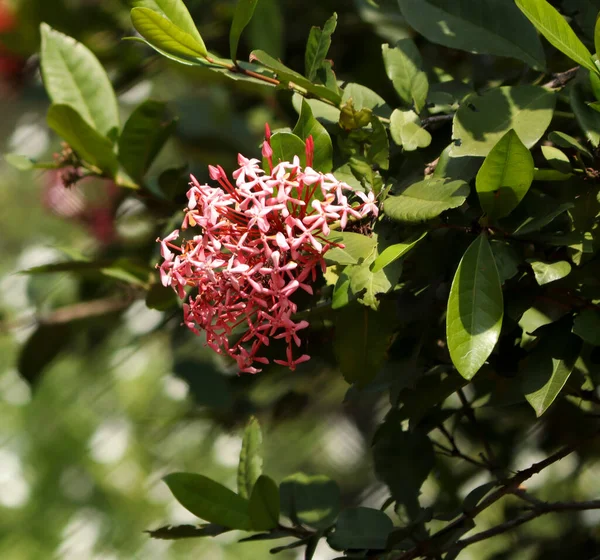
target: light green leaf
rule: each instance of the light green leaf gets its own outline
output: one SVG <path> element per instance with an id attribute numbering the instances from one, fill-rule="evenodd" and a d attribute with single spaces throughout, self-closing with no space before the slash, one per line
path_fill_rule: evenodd
<path id="1" fill-rule="evenodd" d="M 338 514 L 340 506 L 340 490 L 336 482 L 325 476 L 312 476 L 301 473 L 297 473 L 283 480 L 280 487 L 281 512 L 295 522 L 309 525 L 318 528 L 327 528 L 333 523 Z"/>
<path id="2" fill-rule="evenodd" d="M 398 0 L 402 13 L 410 25 L 430 41 L 452 48 L 480 54 L 489 54 L 516 58 L 537 69 L 545 69 L 545 59 L 542 46 L 536 33 L 512 2 L 500 2 L 491 0 L 423 0 Z"/>
<path id="3" fill-rule="evenodd" d="M 41 48 L 41 69 L 45 87 L 52 102 L 57 105 L 69 105 L 81 116 L 83 120 L 102 135 L 107 136 L 113 131 L 119 129 L 120 124 L 116 97 L 110 81 L 103 67 L 93 53 L 82 44 L 50 27 L 46 24 L 41 24 L 42 43 Z"/>
<path id="4" fill-rule="evenodd" d="M 412 184 L 396 196 L 390 196 L 384 201 L 383 208 L 385 214 L 391 219 L 406 223 L 418 223 L 438 217 L 441 213 L 449 209 L 457 207 L 464 203 L 469 193 L 469 187 L 466 182 L 459 180 L 451 180 L 443 178 L 432 178 Z"/>
<path id="5" fill-rule="evenodd" d="M 538 142 L 550 124 L 556 100 L 555 94 L 539 86 L 525 85 L 494 88 L 481 95 L 473 94 L 466 98 L 455 115 L 453 123 L 453 138 L 456 144 L 452 150 L 452 156 L 486 156 L 495 144 L 512 128 L 526 147 L 530 148 Z"/>
<path id="6" fill-rule="evenodd" d="M 47 118 L 48 126 L 67 142 L 81 158 L 105 172 L 113 178 L 118 168 L 118 161 L 113 149 L 113 145 L 111 141 L 96 130 L 70 105 L 52 105 L 48 111 Z"/>
<path id="7" fill-rule="evenodd" d="M 570 174 L 572 171 L 572 167 L 569 159 L 567 155 L 559 149 L 552 146 L 541 146 L 542 154 L 550 166 L 564 174 Z"/>
<path id="8" fill-rule="evenodd" d="M 561 147 L 566 148 L 574 149 L 580 153 L 591 159 L 593 159 L 591 152 L 576 139 L 573 137 L 563 132 L 559 131 L 552 131 L 548 136 L 548 140 L 557 145 Z"/>
<path id="9" fill-rule="evenodd" d="M 303 98 L 302 107 L 298 121 L 293 130 L 294 134 L 304 140 L 311 136 L 313 137 L 314 145 L 314 155 L 313 168 L 324 173 L 330 172 L 333 167 L 333 148 L 331 139 L 326 129 L 314 117 L 310 106 Z"/>
<path id="10" fill-rule="evenodd" d="M 249 512 L 253 530 L 258 531 L 268 531 L 278 526 L 280 508 L 280 499 L 279 490 L 276 484 L 272 479 L 265 475 L 261 475 L 256 481 L 252 489 L 249 502 Z"/>
<path id="11" fill-rule="evenodd" d="M 341 512 L 334 531 L 327 536 L 328 543 L 334 550 L 363 549 L 382 550 L 386 548 L 387 538 L 394 528 L 392 520 L 380 510 L 363 507 L 345 509 Z"/>
<path id="12" fill-rule="evenodd" d="M 488 154 L 476 177 L 476 188 L 482 208 L 493 219 L 500 218 L 508 215 L 521 201 L 529 189 L 534 177 L 534 162 L 531 153 L 523 144 L 512 128 L 497 143 Z"/>
<path id="13" fill-rule="evenodd" d="M 596 57 L 600 56 L 600 21 L 597 17 L 594 32 L 594 41 L 595 51 Z"/>
<path id="14" fill-rule="evenodd" d="M 531 354 L 522 363 L 520 374 L 522 381 L 522 390 L 527 400 L 534 410 L 537 417 L 541 416 L 555 400 L 566 383 L 573 370 L 581 349 L 581 341 L 569 333 L 565 333 L 563 329 L 554 328 L 553 332 L 543 337 Z"/>
<path id="15" fill-rule="evenodd" d="M 137 181 L 141 181 L 143 177 L 175 128 L 176 120 L 168 117 L 166 113 L 166 103 L 148 100 L 136 108 L 125 124 L 119 139 L 119 160 L 131 178 Z"/>
<path id="16" fill-rule="evenodd" d="M 571 106 L 576 118 L 588 141 L 596 148 L 600 145 L 600 113 L 586 103 L 586 101 L 591 101 L 582 83 L 574 83 L 571 89 L 570 96 Z"/>
<path id="17" fill-rule="evenodd" d="M 422 62 L 420 53 L 412 40 L 407 38 L 399 41 L 393 48 L 386 44 L 382 45 L 383 59 L 387 74 L 400 98 L 409 106 L 414 105 L 416 113 L 420 113 L 425 105 L 429 88 L 427 75 L 422 69 Z"/>
<path id="18" fill-rule="evenodd" d="M 273 164 L 276 165 L 281 162 L 292 162 L 294 156 L 298 156 L 302 166 L 306 166 L 306 147 L 304 142 L 295 134 L 287 132 L 277 132 L 272 135 L 270 144 L 273 150 Z M 268 163 L 263 159 L 263 168 L 267 169 Z"/>
<path id="19" fill-rule="evenodd" d="M 354 109 L 357 111 L 364 109 L 371 109 L 375 115 L 382 117 L 389 118 L 392 112 L 390 108 L 382 97 L 372 90 L 360 84 L 354 83 L 348 83 L 344 89 L 342 97 L 342 103 L 352 99 Z"/>
<path id="20" fill-rule="evenodd" d="M 34 169 L 53 169 L 58 167 L 55 162 L 38 162 L 26 156 L 14 153 L 8 153 L 3 155 L 4 160 L 13 167 L 21 171 L 26 171 Z"/>
<path id="21" fill-rule="evenodd" d="M 253 16 L 258 0 L 237 0 L 234 16 L 230 32 L 229 43 L 230 41 L 230 56 L 233 61 L 237 61 L 237 51 L 239 43 L 239 40 L 243 31 L 250 22 Z"/>
<path id="22" fill-rule="evenodd" d="M 540 286 L 559 280 L 570 274 L 571 270 L 571 265 L 566 261 L 560 261 L 552 263 L 546 263 L 546 262 L 534 259 L 527 259 L 527 262 L 531 265 L 537 282 Z"/>
<path id="23" fill-rule="evenodd" d="M 351 285 L 351 274 L 354 267 L 351 264 L 342 271 L 334 288 L 332 299 L 332 309 L 337 310 L 349 304 L 352 298 Z"/>
<path id="24" fill-rule="evenodd" d="M 584 341 L 594 346 L 600 346 L 600 312 L 596 309 L 585 309 L 576 316 L 573 325 L 572 332 L 578 336 Z"/>
<path id="25" fill-rule="evenodd" d="M 572 176 L 572 174 L 566 174 L 559 171 L 555 169 L 542 169 L 534 168 L 534 181 L 539 181 L 543 182 L 550 181 L 550 182 L 557 181 L 564 181 L 570 179 Z"/>
<path id="26" fill-rule="evenodd" d="M 395 311 L 394 306 L 383 306 L 377 312 L 367 307 L 355 303 L 345 306 L 334 314 L 335 327 L 334 352 L 341 372 L 347 382 L 361 387 L 366 385 L 373 380 L 385 362 L 388 349 L 392 342 L 395 325 Z"/>
<path id="27" fill-rule="evenodd" d="M 441 178 L 458 179 L 469 182 L 475 177 L 482 163 L 482 158 L 478 157 L 453 157 L 452 152 L 453 144 L 450 144 L 442 151 L 432 176 L 434 178 Z"/>
<path id="28" fill-rule="evenodd" d="M 173 24 L 186 33 L 191 36 L 199 43 L 204 45 L 202 38 L 183 0 L 133 0 L 132 3 L 135 7 L 141 7 L 150 9 L 163 15 L 170 20 Z"/>
<path id="29" fill-rule="evenodd" d="M 306 100 L 311 108 L 314 117 L 320 121 L 329 124 L 336 125 L 340 119 L 340 110 L 333 106 L 317 99 L 306 99 L 297 93 L 294 93 L 292 97 L 292 104 L 297 113 L 300 114 L 302 106 L 302 100 Z"/>
<path id="30" fill-rule="evenodd" d="M 361 260 L 366 260 L 374 252 L 377 242 L 376 237 L 371 237 L 351 232 L 336 232 L 330 236 L 329 240 L 338 243 L 343 244 L 344 248 L 335 247 L 327 251 L 324 256 L 325 260 L 332 263 L 345 265 L 356 264 Z"/>
<path id="31" fill-rule="evenodd" d="M 159 50 L 176 56 L 196 58 L 205 58 L 208 53 L 204 44 L 193 36 L 187 33 L 178 27 L 168 19 L 155 11 L 145 8 L 134 8 L 131 12 L 131 18 L 134 27 L 138 32 L 151 46 L 155 47 Z"/>
<path id="32" fill-rule="evenodd" d="M 471 379 L 483 365 L 491 353 L 499 338 L 504 311 L 502 289 L 493 253 L 485 235 L 480 235 L 469 247 L 460 262 L 453 281 L 448 302 L 446 330 L 449 350 L 452 361 L 461 375 L 467 379 Z"/>
<path id="33" fill-rule="evenodd" d="M 426 231 L 421 234 L 413 237 L 405 242 L 394 244 L 386 248 L 375 260 L 371 266 L 371 270 L 374 274 L 402 257 L 417 245 L 420 241 L 426 237 L 427 233 Z"/>
<path id="34" fill-rule="evenodd" d="M 306 47 L 305 58 L 305 70 L 306 76 L 311 82 L 316 80 L 317 74 L 324 62 L 331 44 L 331 37 L 337 26 L 337 15 L 335 12 L 326 22 L 323 29 L 313 26 L 310 32 Z"/>
<path id="35" fill-rule="evenodd" d="M 246 426 L 244 433 L 240 455 L 237 475 L 238 493 L 244 498 L 249 498 L 252 492 L 254 485 L 262 473 L 262 464 L 263 462 L 261 454 L 262 442 L 262 432 L 258 420 L 252 417 Z"/>
<path id="36" fill-rule="evenodd" d="M 390 291 L 394 286 L 398 279 L 399 273 L 395 279 L 392 271 L 382 269 L 377 272 L 372 272 L 370 268 L 371 262 L 367 261 L 356 267 L 352 270 L 350 287 L 353 294 L 360 294 L 359 301 L 365 305 L 376 311 L 379 306 L 379 302 L 376 296 L 379 294 L 384 294 Z"/>
<path id="37" fill-rule="evenodd" d="M 592 71 L 597 72 L 591 53 L 580 40 L 561 14 L 551 5 L 545 0 L 516 0 L 517 5 L 525 15 L 535 26 L 542 35 L 555 47 L 578 64 L 587 68 Z"/>
<path id="38" fill-rule="evenodd" d="M 249 514 L 249 505 L 248 500 L 236 494 L 224 486 L 202 475 L 190 473 L 175 473 L 167 475 L 163 479 L 179 503 L 199 518 L 233 529 L 250 530 L 252 526 Z"/>
<path id="39" fill-rule="evenodd" d="M 430 133 L 421 127 L 421 122 L 417 114 L 413 111 L 403 111 L 395 109 L 391 115 L 390 130 L 392 138 L 396 144 L 403 147 L 405 151 L 413 151 L 419 148 L 425 148 L 430 145 L 432 138 Z"/>

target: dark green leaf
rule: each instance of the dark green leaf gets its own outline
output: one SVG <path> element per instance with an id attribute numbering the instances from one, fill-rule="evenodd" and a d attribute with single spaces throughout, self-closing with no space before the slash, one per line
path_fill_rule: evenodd
<path id="1" fill-rule="evenodd" d="M 419 148 L 425 148 L 430 145 L 432 138 L 430 133 L 421 127 L 421 122 L 415 111 L 401 111 L 397 109 L 391 114 L 390 131 L 392 138 L 396 144 L 403 147 L 405 151 L 413 151 Z"/>
<path id="2" fill-rule="evenodd" d="M 278 526 L 280 507 L 280 499 L 279 490 L 276 484 L 272 479 L 265 475 L 261 475 L 256 481 L 252 489 L 249 504 L 249 511 L 253 530 L 258 531 L 266 531 L 274 528 Z"/>
<path id="3" fill-rule="evenodd" d="M 534 30 L 512 2 L 499 2 L 492 0 L 462 0 L 458 2 L 451 0 L 398 0 L 402 13 L 410 25 L 429 40 L 451 48 L 464 50 L 475 53 L 518 58 L 536 69 L 543 69 L 545 65 L 544 53 L 538 37 Z"/>
<path id="4" fill-rule="evenodd" d="M 586 156 L 591 159 L 593 159 L 591 152 L 576 139 L 569 135 L 563 132 L 559 131 L 552 131 L 548 136 L 548 140 L 561 147 L 573 149 Z"/>
<path id="5" fill-rule="evenodd" d="M 258 0 L 237 0 L 233 21 L 231 26 L 229 39 L 230 49 L 230 56 L 233 61 L 237 61 L 237 52 L 240 36 L 253 17 Z"/>
<path id="6" fill-rule="evenodd" d="M 597 72 L 593 59 L 591 54 L 559 12 L 545 0 L 516 0 L 516 4 L 544 37 L 555 47 L 578 64 L 587 68 L 592 71 Z"/>
<path id="7" fill-rule="evenodd" d="M 262 464 L 263 462 L 261 453 L 262 443 L 262 432 L 258 420 L 253 417 L 249 421 L 245 429 L 240 456 L 237 476 L 238 490 L 239 495 L 245 498 L 249 498 L 252 492 L 254 485 L 262 473 Z"/>
<path id="8" fill-rule="evenodd" d="M 56 132 L 62 139 L 66 141 L 81 158 L 100 169 L 113 178 L 118 170 L 118 161 L 111 141 L 101 134 L 86 121 L 81 116 L 71 105 L 52 105 L 48 111 L 47 118 L 48 126 Z"/>
<path id="9" fill-rule="evenodd" d="M 236 494 L 224 486 L 202 475 L 190 473 L 174 473 L 167 475 L 163 479 L 179 503 L 195 515 L 207 521 L 233 529 L 251 530 L 251 523 L 248 509 L 249 505 L 247 500 Z"/>
<path id="10" fill-rule="evenodd" d="M 383 58 L 387 74 L 400 98 L 409 106 L 414 105 L 416 113 L 420 113 L 425 106 L 429 85 L 426 73 L 422 69 L 422 62 L 420 54 L 414 43 L 410 38 L 400 40 L 393 48 L 386 44 L 382 45 Z"/>
<path id="11" fill-rule="evenodd" d="M 205 524 L 207 525 L 195 526 L 191 525 L 173 526 L 167 526 L 151 531 L 147 531 L 151 538 L 163 540 L 176 540 L 189 538 L 208 537 L 217 536 L 231 530 L 229 528 L 213 524 Z"/>
<path id="12" fill-rule="evenodd" d="M 368 140 L 369 146 L 367 154 L 367 159 L 371 166 L 377 169 L 385 170 L 389 170 L 389 143 L 386 129 L 385 128 L 379 118 L 372 114 L 371 119 L 372 132 Z M 374 188 L 375 193 L 379 191 Z"/>
<path id="13" fill-rule="evenodd" d="M 534 162 L 531 153 L 522 143 L 514 130 L 509 130 L 490 151 L 477 175 L 476 182 L 476 187 L 482 208 L 493 219 L 500 218 L 508 215 L 520 202 L 528 191 L 534 176 Z"/>
<path id="14" fill-rule="evenodd" d="M 514 277 L 518 272 L 518 268 L 521 261 L 516 251 L 507 242 L 498 240 L 492 240 L 490 244 L 496 264 L 501 284 Z"/>
<path id="15" fill-rule="evenodd" d="M 571 105 L 576 118 L 588 141 L 596 148 L 600 145 L 600 113 L 591 107 L 585 102 L 593 100 L 589 96 L 585 88 L 583 83 L 575 83 L 571 89 L 570 97 Z"/>
<path id="16" fill-rule="evenodd" d="M 173 371 L 175 375 L 186 382 L 195 405 L 199 407 L 209 407 L 215 409 L 226 409 L 231 406 L 233 402 L 233 398 L 227 382 L 227 379 L 211 361 L 207 361 L 184 359 L 175 360 Z"/>
<path id="17" fill-rule="evenodd" d="M 146 304 L 148 308 L 157 310 L 164 311 L 177 307 L 179 299 L 173 290 L 169 287 L 165 287 L 161 284 L 153 284 L 147 294 L 146 299 Z"/>
<path id="18" fill-rule="evenodd" d="M 318 72 L 323 65 L 331 44 L 331 37 L 337 25 L 337 14 L 334 13 L 326 22 L 323 29 L 313 26 L 310 32 L 306 47 L 305 58 L 305 69 L 306 77 L 311 81 L 315 81 Z"/>
<path id="19" fill-rule="evenodd" d="M 585 309 L 575 317 L 573 328 L 573 333 L 579 336 L 584 341 L 595 346 L 600 346 L 600 312 L 596 309 Z"/>
<path id="20" fill-rule="evenodd" d="M 80 115 L 81 119 L 102 136 L 108 136 L 111 131 L 118 130 L 120 125 L 117 103 L 114 91 L 105 70 L 93 53 L 82 44 L 50 27 L 46 24 L 42 24 L 41 67 L 45 87 L 52 102 L 57 105 L 67 105 Z"/>
<path id="21" fill-rule="evenodd" d="M 131 178 L 140 182 L 169 137 L 173 132 L 176 124 L 175 120 L 167 116 L 165 103 L 151 100 L 147 100 L 136 108 L 125 124 L 119 140 L 119 160 Z"/>
<path id="22" fill-rule="evenodd" d="M 467 512 L 475 508 L 488 493 L 500 484 L 496 481 L 492 481 L 483 484 L 474 489 L 467 495 L 463 501 L 463 510 Z"/>
<path id="23" fill-rule="evenodd" d="M 467 379 L 471 379 L 479 370 L 492 352 L 499 338 L 504 311 L 502 289 L 493 253 L 485 235 L 480 235 L 467 250 L 460 262 L 453 281 L 448 302 L 447 315 L 447 339 L 451 358 L 458 371 Z"/>
<path id="24" fill-rule="evenodd" d="M 453 131 L 454 146 L 452 156 L 486 156 L 508 130 L 513 128 L 527 149 L 536 144 L 543 135 L 551 121 L 556 100 L 555 94 L 539 86 L 524 85 L 493 88 L 482 95 L 472 94 L 463 101 L 454 118 Z"/>
<path id="25" fill-rule="evenodd" d="M 280 59 L 283 55 L 283 34 L 285 22 L 279 0 L 259 0 L 254 16 L 249 25 L 248 31 L 250 42 L 253 48 L 260 49 L 271 54 L 275 59 Z"/>
<path id="26" fill-rule="evenodd" d="M 306 147 L 304 142 L 297 135 L 287 132 L 279 132 L 272 135 L 270 143 L 273 150 L 273 164 L 276 165 L 281 162 L 292 162 L 295 155 L 298 156 L 302 167 L 306 165 Z M 268 168 L 267 160 L 263 160 L 263 168 Z"/>
<path id="27" fill-rule="evenodd" d="M 387 538 L 393 529 L 393 524 L 390 518 L 384 513 L 376 509 L 360 507 L 346 509 L 341 512 L 334 531 L 328 535 L 327 540 L 329 545 L 335 550 L 366 549 L 383 550 L 386 546 Z"/>
<path id="28" fill-rule="evenodd" d="M 294 134 L 304 140 L 311 136 L 313 137 L 314 145 L 314 155 L 313 168 L 324 173 L 330 172 L 333 167 L 332 159 L 333 155 L 333 148 L 330 136 L 324 126 L 319 123 L 314 117 L 309 104 L 303 98 L 301 112 L 297 123 L 293 130 Z"/>
<path id="29" fill-rule="evenodd" d="M 285 479 L 280 485 L 281 507 L 281 512 L 293 521 L 319 528 L 327 528 L 334 522 L 338 514 L 340 506 L 340 490 L 336 482 L 325 476 L 310 476 L 303 473 L 298 473 Z"/>
<path id="30" fill-rule="evenodd" d="M 464 203 L 469 193 L 469 187 L 466 182 L 459 180 L 451 180 L 443 178 L 431 178 L 412 184 L 396 196 L 390 196 L 384 201 L 383 208 L 385 214 L 394 220 L 406 223 L 418 223 L 436 218 L 443 212 L 449 209 L 457 207 Z"/>

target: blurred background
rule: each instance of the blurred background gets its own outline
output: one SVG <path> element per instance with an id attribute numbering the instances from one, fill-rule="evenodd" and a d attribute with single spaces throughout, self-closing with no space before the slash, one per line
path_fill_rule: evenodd
<path id="1" fill-rule="evenodd" d="M 382 506 L 389 492 L 374 478 L 369 447 L 374 430 L 390 406 L 387 394 L 374 392 L 355 400 L 325 355 L 295 373 L 273 369 L 264 375 L 242 377 L 203 348 L 202 341 L 180 326 L 180 315 L 148 308 L 124 278 L 110 270 L 101 275 L 61 273 L 27 276 L 18 272 L 76 255 L 106 259 L 132 258 L 147 265 L 158 261 L 155 236 L 173 228 L 173 222 L 148 202 L 125 196 L 109 181 L 85 180 L 66 190 L 56 171 L 19 171 L 0 160 L 0 520 L 0 558 L 10 560 L 171 560 L 187 558 L 218 560 L 268 558 L 269 543 L 237 543 L 237 531 L 214 538 L 172 542 L 152 540 L 143 531 L 170 524 L 198 523 L 197 519 L 176 503 L 160 479 L 167 473 L 182 470 L 203 473 L 233 488 L 243 427 L 251 413 L 259 416 L 265 435 L 265 470 L 277 481 L 298 471 L 328 475 L 341 485 L 344 504 Z M 232 81 L 196 68 L 191 70 L 158 57 L 139 43 L 122 40 L 132 34 L 127 0 L 0 0 L 0 149 L 47 161 L 62 147 L 44 123 L 48 102 L 38 72 L 39 25 L 42 21 L 88 45 L 105 65 L 118 93 L 124 120 L 143 99 L 165 100 L 178 120 L 177 130 L 155 164 L 150 187 L 182 195 L 190 171 L 207 180 L 206 164 L 221 164 L 230 172 L 238 152 L 258 156 L 265 121 L 275 128 L 294 125 L 296 115 L 289 94 Z M 330 53 L 339 79 L 363 83 L 394 104 L 396 99 L 381 62 L 381 42 L 393 43 L 408 34 L 395 1 L 329 0 L 307 3 L 290 0 L 260 0 L 255 17 L 242 40 L 241 53 L 260 47 L 298 71 L 303 68 L 304 47 L 312 24 L 321 26 L 335 10 L 340 18 Z M 594 550 L 588 536 L 599 524 L 597 512 L 587 512 L 585 518 L 544 518 L 524 530 L 529 539 L 516 550 L 510 534 L 467 550 L 459 558 L 538 558 L 544 542 L 555 559 L 576 542 L 579 550 Z M 226 55 L 229 28 L 235 4 L 233 0 L 187 0 L 187 4 L 210 50 Z M 496 63 L 499 77 L 521 72 L 509 63 L 420 43 L 425 60 L 435 61 L 436 73 L 451 69 L 457 80 L 467 76 L 476 82 L 478 68 Z M 468 465 L 444 462 L 423 489 L 422 502 L 441 500 L 450 505 L 486 480 L 474 480 Z M 531 416 L 519 409 L 504 421 L 506 444 L 514 444 L 515 465 L 522 467 L 543 456 Z M 595 459 L 574 477 L 575 464 L 566 460 L 544 474 L 547 492 L 600 487 L 600 470 Z M 324 560 L 339 556 L 322 542 L 314 558 Z M 491 507 L 490 522 L 501 522 L 505 510 Z M 414 153 L 410 165 L 422 169 L 426 161 Z M 293 549 L 279 554 L 284 559 L 304 558 Z M 167 213 L 181 219 L 177 197 Z"/>

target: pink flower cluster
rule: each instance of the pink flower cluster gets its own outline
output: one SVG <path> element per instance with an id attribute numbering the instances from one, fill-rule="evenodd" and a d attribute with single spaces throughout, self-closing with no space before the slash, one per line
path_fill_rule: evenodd
<path id="1" fill-rule="evenodd" d="M 298 156 L 273 166 L 269 127 L 263 146 L 263 155 L 269 163 L 270 173 L 265 173 L 257 160 L 238 156 L 239 167 L 233 174 L 235 185 L 230 182 L 222 168 L 209 166 L 210 177 L 220 186 L 201 185 L 192 175 L 182 230 L 190 228 L 194 235 L 179 245 L 173 243 L 181 236 L 178 229 L 160 241 L 163 261 L 159 268 L 163 285 L 172 287 L 182 299 L 189 298 L 184 305 L 184 323 L 194 332 L 205 330 L 207 345 L 220 354 L 226 354 L 236 360 L 240 372 L 254 373 L 261 371 L 254 364 L 268 364 L 269 360 L 260 353 L 274 339 L 284 339 L 287 346 L 285 359 L 273 361 L 292 369 L 311 358 L 294 350 L 302 344 L 298 333 L 308 326 L 307 320 L 293 320 L 298 308 L 292 298 L 298 289 L 313 294 L 311 283 L 316 279 L 318 267 L 325 271 L 323 254 L 335 244 L 326 240 L 334 221 L 343 229 L 350 217 L 358 219 L 379 213 L 372 193 L 357 192 L 331 175 L 312 170 L 314 144 L 311 136 L 306 143 L 306 168 L 301 168 Z M 357 200 L 352 204 L 346 195 L 354 195 Z"/>

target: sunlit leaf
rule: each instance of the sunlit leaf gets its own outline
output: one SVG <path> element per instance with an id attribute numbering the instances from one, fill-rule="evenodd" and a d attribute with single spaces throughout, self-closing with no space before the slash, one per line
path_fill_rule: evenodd
<path id="1" fill-rule="evenodd" d="M 537 283 L 541 286 L 561 279 L 567 276 L 571 271 L 571 265 L 566 261 L 560 261 L 549 263 L 543 261 L 532 259 L 527 259 L 533 270 Z"/>
<path id="2" fill-rule="evenodd" d="M 240 455 L 237 475 L 238 491 L 239 495 L 245 498 L 249 498 L 256 482 L 262 473 L 262 434 L 260 426 L 256 418 L 251 418 L 245 428 Z"/>
<path id="3" fill-rule="evenodd" d="M 419 148 L 426 148 L 431 144 L 432 138 L 430 133 L 421 127 L 421 122 L 415 111 L 401 111 L 397 109 L 391 114 L 390 131 L 393 140 L 396 144 L 403 147 L 405 151 L 413 151 Z"/>
<path id="4" fill-rule="evenodd" d="M 330 136 L 325 127 L 318 122 L 314 117 L 309 104 L 303 98 L 301 111 L 298 121 L 293 130 L 294 134 L 304 140 L 311 136 L 313 137 L 314 145 L 314 157 L 313 168 L 324 173 L 330 172 L 333 167 L 333 148 Z"/>

